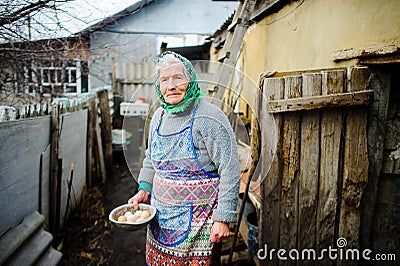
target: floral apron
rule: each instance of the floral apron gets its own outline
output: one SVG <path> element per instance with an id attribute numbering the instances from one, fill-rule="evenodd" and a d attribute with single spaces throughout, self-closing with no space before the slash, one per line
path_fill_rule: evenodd
<path id="1" fill-rule="evenodd" d="M 146 248 L 146 265 L 212 265 L 212 257 L 213 243 L 209 240 L 212 224 L 212 212 L 217 204 L 217 200 L 219 180 L 218 176 L 207 172 L 201 167 L 194 148 L 192 134 L 193 123 L 196 111 L 194 108 L 189 126 L 176 133 L 165 135 L 159 134 L 159 129 L 164 113 L 162 113 L 156 129 L 153 133 L 150 154 L 156 172 L 153 183 L 151 203 L 157 210 L 156 216 L 149 226 Z"/>

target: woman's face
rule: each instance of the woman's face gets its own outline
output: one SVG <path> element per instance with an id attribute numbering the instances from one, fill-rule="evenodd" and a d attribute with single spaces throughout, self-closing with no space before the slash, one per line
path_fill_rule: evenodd
<path id="1" fill-rule="evenodd" d="M 159 74 L 161 75 L 159 80 L 160 84 L 160 90 L 166 102 L 170 104 L 176 104 L 180 103 L 183 99 L 185 95 L 188 85 L 189 80 L 185 77 L 185 71 L 183 63 L 175 62 L 166 67 L 160 70 Z"/>

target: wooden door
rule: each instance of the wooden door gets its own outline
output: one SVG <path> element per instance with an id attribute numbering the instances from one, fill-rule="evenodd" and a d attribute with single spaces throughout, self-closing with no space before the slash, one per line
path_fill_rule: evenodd
<path id="1" fill-rule="evenodd" d="M 264 81 L 263 94 L 266 101 L 262 102 L 260 112 L 273 112 L 277 129 L 276 135 L 271 136 L 267 128 L 261 128 L 261 155 L 270 152 L 271 147 L 264 145 L 271 138 L 277 138 L 277 149 L 270 168 L 262 167 L 261 177 L 264 177 L 261 190 L 262 203 L 260 214 L 260 248 L 275 249 L 275 255 L 266 257 L 261 264 L 288 264 L 296 264 L 296 260 L 289 259 L 289 251 L 295 249 L 300 252 L 291 254 L 302 257 L 301 250 L 316 250 L 315 256 L 319 257 L 321 249 L 338 248 L 338 244 L 353 249 L 360 247 L 359 239 L 361 223 L 361 198 L 368 179 L 367 122 L 367 105 L 372 101 L 373 91 L 369 90 L 370 73 L 367 67 L 354 68 L 305 73 L 297 75 L 268 78 Z M 278 260 L 276 253 L 277 249 L 285 249 L 288 261 Z M 306 264 L 322 263 L 318 259 L 302 261 Z M 323 261 L 331 262 L 326 255 Z M 315 255 L 306 253 L 306 257 Z"/>

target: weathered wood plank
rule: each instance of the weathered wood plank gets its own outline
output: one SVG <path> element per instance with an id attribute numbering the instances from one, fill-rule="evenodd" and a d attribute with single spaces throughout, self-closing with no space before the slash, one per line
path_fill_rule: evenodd
<path id="1" fill-rule="evenodd" d="M 342 107 L 347 106 L 366 105 L 372 102 L 373 98 L 373 90 L 364 90 L 366 91 L 361 91 L 328 95 L 323 95 L 290 99 L 270 101 L 268 107 L 268 112 L 273 113 L 317 109 L 329 107 Z"/>
<path id="2" fill-rule="evenodd" d="M 265 99 L 261 104 L 260 120 L 261 136 L 261 155 L 265 152 L 269 152 L 266 143 L 270 142 L 270 138 L 275 137 L 276 139 L 276 152 L 271 164 L 269 166 L 266 161 L 262 160 L 261 177 L 265 177 L 265 181 L 262 183 L 261 190 L 261 201 L 262 201 L 260 213 L 261 218 L 260 229 L 260 244 L 263 249 L 265 244 L 270 249 L 279 249 L 280 233 L 280 207 L 282 155 L 281 151 L 282 147 L 281 132 L 283 125 L 283 114 L 278 114 L 274 115 L 276 136 L 271 136 L 271 131 L 265 128 L 266 122 L 261 115 L 266 113 L 266 104 Z M 267 100 L 275 98 L 283 98 L 284 94 L 284 78 L 269 78 L 264 81 L 264 87 L 263 92 Z M 265 260 L 261 260 L 261 265 L 279 265 L 276 256 L 271 258 L 267 257 Z M 264 256 L 268 254 L 260 254 Z"/>
<path id="3" fill-rule="evenodd" d="M 316 232 L 316 246 L 317 250 L 321 250 L 330 246 L 334 246 L 335 242 L 335 227 L 337 219 L 336 216 L 338 204 L 338 185 L 341 181 L 340 164 L 341 157 L 342 119 L 342 110 L 338 109 L 332 110 L 323 110 L 321 114 L 320 173 Z M 342 70 L 337 71 L 322 71 L 322 95 L 336 94 L 344 91 L 346 71 Z M 322 262 L 332 266 L 332 261 L 327 259 Z"/>
<path id="4" fill-rule="evenodd" d="M 346 248 L 359 248 L 361 210 L 360 206 L 361 200 L 365 186 L 368 180 L 368 170 L 369 164 L 367 146 L 367 108 L 350 109 L 347 114 L 345 134 L 345 144 L 343 170 L 343 181 L 339 229 L 339 236 L 347 238 L 347 244 Z M 349 80 L 348 87 L 348 91 L 359 91 L 364 90 L 368 87 L 370 80 L 370 72 L 365 66 L 361 68 L 353 68 L 349 70 L 348 76 Z"/>
<path id="5" fill-rule="evenodd" d="M 283 155 L 282 176 L 280 223 L 280 247 L 288 250 L 296 248 L 298 234 L 297 230 L 298 222 L 298 196 L 299 168 L 300 134 L 300 113 L 288 113 L 284 115 L 283 130 L 283 138 L 282 151 Z M 302 80 L 301 76 L 294 76 L 290 77 L 285 77 L 285 99 L 292 98 L 301 97 L 301 90 Z"/>
<path id="6" fill-rule="evenodd" d="M 371 57 L 375 56 L 392 54 L 396 54 L 400 52 L 400 48 L 396 45 L 388 45 L 384 46 L 373 46 L 360 48 L 356 48 L 346 49 L 332 53 L 330 57 L 332 61 L 336 61 L 345 60 L 361 57 Z"/>
<path id="7" fill-rule="evenodd" d="M 97 114 L 95 106 L 95 101 L 94 99 L 90 99 L 88 103 L 88 111 L 87 132 L 87 147 L 86 168 L 86 185 L 88 189 L 92 188 L 93 183 L 92 174 L 93 166 L 92 168 L 93 154 L 93 142 L 95 130 L 95 127 L 94 122 L 96 121 L 95 117 Z"/>
<path id="8" fill-rule="evenodd" d="M 96 166 L 97 176 L 102 180 L 100 181 L 104 182 L 107 176 L 106 168 L 104 159 L 104 155 L 102 143 L 102 139 L 100 127 L 98 123 L 98 117 L 96 114 L 95 119 L 95 144 Z"/>
<path id="9" fill-rule="evenodd" d="M 302 113 L 301 128 L 301 141 L 300 164 L 301 166 L 299 176 L 299 203 L 298 250 L 311 249 L 315 249 L 316 237 L 316 227 L 317 207 L 319 174 L 320 144 L 320 110 L 314 110 Z M 321 95 L 321 74 L 304 74 L 302 77 L 303 81 L 302 86 L 302 95 L 305 96 Z M 316 260 L 305 260 L 303 264 L 308 265 L 314 265 Z"/>
<path id="10" fill-rule="evenodd" d="M 101 136 L 104 154 L 104 159 L 106 170 L 107 176 L 109 179 L 112 175 L 113 169 L 113 162 L 112 139 L 112 132 L 111 117 L 109 104 L 108 97 L 108 90 L 102 90 L 98 92 L 99 104 L 101 119 Z"/>
<path id="11" fill-rule="evenodd" d="M 60 127 L 59 123 L 60 119 L 59 109 L 59 105 L 54 105 L 52 110 L 51 127 L 51 140 L 50 163 L 50 199 L 49 222 L 49 229 L 51 233 L 56 233 L 58 229 L 59 221 L 59 217 L 57 215 L 59 208 L 59 191 L 58 189 L 59 185 L 58 183 L 62 181 L 58 179 L 59 173 L 59 168 L 63 167 L 59 163 L 59 145 Z"/>

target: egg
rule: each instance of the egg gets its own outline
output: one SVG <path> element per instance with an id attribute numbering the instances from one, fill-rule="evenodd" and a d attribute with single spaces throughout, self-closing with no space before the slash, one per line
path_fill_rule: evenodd
<path id="1" fill-rule="evenodd" d="M 132 215 L 132 212 L 128 211 L 126 212 L 125 212 L 124 216 L 126 217 L 130 217 L 128 216 Z"/>
<path id="2" fill-rule="evenodd" d="M 150 217 L 150 212 L 148 210 L 144 210 L 141 215 L 140 218 L 144 219 L 148 219 L 146 218 Z"/>
<path id="3" fill-rule="evenodd" d="M 136 222 L 137 218 L 135 215 L 131 215 L 127 217 L 127 221 L 130 222 Z"/>
<path id="4" fill-rule="evenodd" d="M 141 213 L 140 212 L 136 212 L 131 216 L 134 216 L 135 219 L 139 218 L 141 215 Z"/>
<path id="5" fill-rule="evenodd" d="M 118 217 L 118 222 L 126 222 L 127 221 L 127 217 L 123 215 Z"/>

